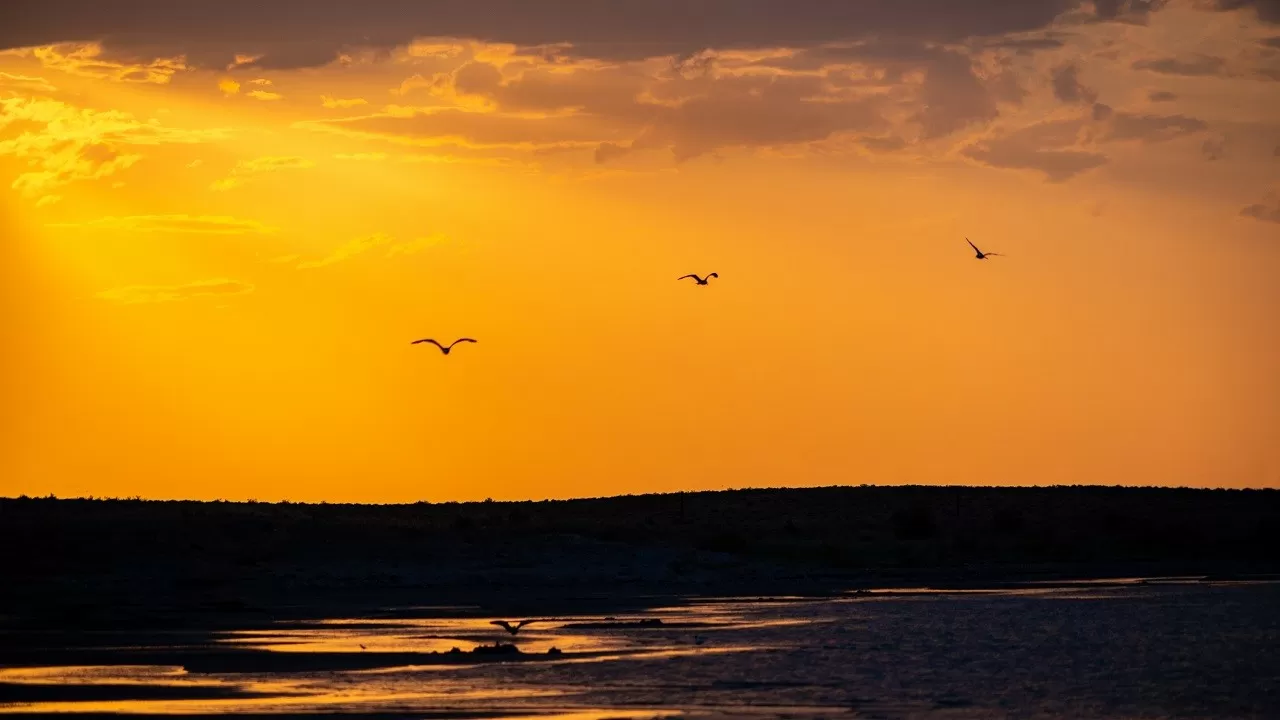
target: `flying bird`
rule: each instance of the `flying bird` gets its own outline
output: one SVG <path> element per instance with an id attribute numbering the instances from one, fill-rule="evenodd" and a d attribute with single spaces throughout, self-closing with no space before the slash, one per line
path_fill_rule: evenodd
<path id="1" fill-rule="evenodd" d="M 712 272 L 704 278 L 694 274 L 689 274 L 676 279 L 680 280 L 688 278 L 694 279 L 697 285 L 701 285 L 703 286 L 708 285 L 711 278 L 718 278 L 718 274 L 716 272 Z"/>
<path id="2" fill-rule="evenodd" d="M 428 338 L 413 341 L 411 344 L 429 343 L 438 347 L 444 355 L 448 355 L 454 346 L 461 342 L 476 343 L 476 340 L 469 338 L 460 338 L 451 343 L 447 346 L 443 345 L 439 342 L 433 339 Z"/>
<path id="3" fill-rule="evenodd" d="M 538 621 L 530 619 L 518 621 L 518 624 L 512 625 L 509 621 L 503 620 L 500 621 L 496 620 L 489 623 L 501 627 L 513 636 L 517 634 L 519 630 L 525 626 Z"/>
<path id="4" fill-rule="evenodd" d="M 973 248 L 976 253 L 976 259 L 982 260 L 992 256 L 1001 256 L 1001 253 L 991 253 L 993 252 L 984 253 L 966 237 L 966 242 Z"/>

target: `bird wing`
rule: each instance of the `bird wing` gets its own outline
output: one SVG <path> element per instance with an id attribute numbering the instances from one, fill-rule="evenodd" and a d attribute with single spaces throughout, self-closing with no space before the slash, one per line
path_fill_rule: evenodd
<path id="1" fill-rule="evenodd" d="M 678 280 L 682 279 L 691 278 L 695 279 L 697 281 L 702 279 L 697 276 L 698 275 L 692 274 L 687 274 L 689 275 L 682 276 L 676 279 Z"/>
<path id="2" fill-rule="evenodd" d="M 718 273 L 714 272 L 712 272 L 706 277 L 711 278 L 713 277 L 718 278 Z"/>
<path id="3" fill-rule="evenodd" d="M 429 339 L 422 339 L 414 341 L 410 344 L 428 343 L 433 344 L 442 349 L 444 348 L 439 342 L 433 339 L 427 338 Z"/>
<path id="4" fill-rule="evenodd" d="M 974 245 L 966 236 L 966 241 L 975 251 L 980 252 L 982 252 L 976 247 L 978 246 Z"/>
<path id="5" fill-rule="evenodd" d="M 510 623 L 504 620 L 502 621 L 498 621 L 490 621 L 490 624 L 501 627 L 505 629 L 510 630 L 511 628 Z"/>
<path id="6" fill-rule="evenodd" d="M 477 341 L 471 338 L 467 338 L 463 337 L 465 338 L 460 338 L 451 343 L 449 347 L 451 348 L 455 345 L 461 342 L 477 343 Z"/>
<path id="7" fill-rule="evenodd" d="M 539 621 L 535 619 L 527 619 L 519 622 L 516 626 L 517 629 L 523 628 L 525 626 Z"/>

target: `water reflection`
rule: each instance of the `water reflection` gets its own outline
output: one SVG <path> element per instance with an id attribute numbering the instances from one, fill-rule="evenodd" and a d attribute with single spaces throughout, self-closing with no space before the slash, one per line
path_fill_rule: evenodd
<path id="1" fill-rule="evenodd" d="M 892 587 L 834 598 L 707 598 L 627 615 L 568 615 L 539 618 L 513 636 L 490 624 L 490 618 L 422 617 L 423 608 L 381 619 L 342 618 L 221 633 L 203 645 L 145 649 L 154 664 L 139 664 L 121 647 L 120 664 L 0 669 L 0 713 L 100 712 L 162 714 L 225 714 L 255 712 L 289 715 L 341 712 L 404 714 L 446 711 L 455 717 L 632 718 L 664 716 L 826 716 L 853 712 L 888 717 L 992 717 L 1011 705 L 1045 717 L 1070 717 L 1082 707 L 1095 717 L 1116 709 L 1164 716 L 1177 709 L 1157 702 L 1171 693 L 1213 717 L 1215 695 L 1186 699 L 1196 684 L 1226 689 L 1233 708 L 1250 707 L 1251 692 L 1274 692 L 1257 674 L 1280 663 L 1280 633 L 1272 619 L 1279 586 L 1227 586 L 1190 582 L 1135 582 L 1079 583 L 959 591 Z M 472 651 L 497 643 L 515 645 L 516 656 L 486 656 Z"/>

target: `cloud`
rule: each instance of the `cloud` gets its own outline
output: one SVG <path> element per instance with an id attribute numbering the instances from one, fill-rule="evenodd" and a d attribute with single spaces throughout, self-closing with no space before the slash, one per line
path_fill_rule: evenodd
<path id="1" fill-rule="evenodd" d="M 876 152 L 892 152 L 904 149 L 907 145 L 906 139 L 896 136 L 865 136 L 858 138 L 858 143 L 869 150 Z"/>
<path id="2" fill-rule="evenodd" d="M 375 233 L 355 238 L 340 246 L 323 258 L 302 262 L 297 265 L 297 269 L 312 269 L 332 265 L 379 248 L 386 248 L 385 257 L 390 258 L 399 256 L 415 254 L 427 248 L 437 246 L 447 242 L 449 238 L 439 233 L 398 243 L 393 237 L 383 233 Z"/>
<path id="3" fill-rule="evenodd" d="M 1226 143 L 1224 138 L 1208 138 L 1202 144 L 1201 150 L 1206 160 L 1213 161 L 1219 160 L 1226 156 Z"/>
<path id="4" fill-rule="evenodd" d="M 386 257 L 390 258 L 415 254 L 429 248 L 438 246 L 449 242 L 449 238 L 442 234 L 438 233 L 430 236 L 421 237 L 392 245 L 387 249 Z"/>
<path id="5" fill-rule="evenodd" d="M 1241 216 L 1265 222 L 1280 223 L 1280 193 L 1272 192 L 1262 202 L 1248 205 L 1239 212 Z"/>
<path id="6" fill-rule="evenodd" d="M 182 214 L 174 215 L 150 215 L 115 217 L 111 216 L 78 223 L 61 223 L 49 224 L 49 227 L 118 230 L 137 232 L 192 233 L 209 234 L 268 234 L 276 232 L 276 229 L 256 221 L 241 219 L 230 216 L 193 216 Z"/>
<path id="7" fill-rule="evenodd" d="M 238 162 L 233 172 L 237 174 L 256 174 L 266 172 L 271 172 L 283 169 L 303 169 L 313 167 L 315 163 L 304 158 L 296 156 L 265 156 L 249 160 Z"/>
<path id="8" fill-rule="evenodd" d="M 1105 164 L 1108 160 L 1103 143 L 1133 141 L 1148 143 L 1162 142 L 1206 130 L 1208 125 L 1200 119 L 1179 115 L 1142 115 L 1115 110 L 1101 103 L 1095 103 L 1087 115 L 1064 119 L 1043 121 L 973 143 L 961 149 L 962 155 L 985 165 L 1001 168 L 1035 170 L 1043 173 L 1049 182 L 1063 182 L 1078 174 Z M 1201 148 L 1208 159 L 1218 159 L 1224 151 L 1224 140 L 1210 138 Z"/>
<path id="9" fill-rule="evenodd" d="M 197 158 L 188 163 L 186 167 L 190 169 L 194 169 L 199 167 L 203 165 L 204 161 L 201 159 Z"/>
<path id="10" fill-rule="evenodd" d="M 251 293 L 255 288 L 252 284 L 220 278 L 178 285 L 158 286 L 129 286 L 111 289 L 97 293 L 98 298 L 125 304 L 157 303 L 182 301 L 201 296 L 227 296 Z"/>
<path id="11" fill-rule="evenodd" d="M 282 95 L 278 93 L 260 90 L 254 90 L 247 93 L 246 95 L 255 99 L 265 101 L 273 101 L 282 99 Z"/>
<path id="12" fill-rule="evenodd" d="M 359 161 L 380 161 L 385 160 L 389 157 L 386 153 L 376 152 L 371 153 L 355 153 L 345 154 L 341 153 L 333 155 L 334 159 Z"/>
<path id="13" fill-rule="evenodd" d="M 310 269 L 328 266 L 367 252 L 375 248 L 390 246 L 394 241 L 392 237 L 382 233 L 376 233 L 353 239 L 337 248 L 328 255 L 318 260 L 305 261 L 296 266 L 300 269 Z"/>
<path id="14" fill-rule="evenodd" d="M 323 107 L 331 109 L 349 108 L 368 104 L 366 100 L 362 98 L 352 98 L 348 99 L 338 98 L 322 95 L 321 98 L 321 103 Z"/>
<path id="15" fill-rule="evenodd" d="M 53 99 L 16 97 L 0 100 L 0 130 L 20 128 L 21 132 L 0 142 L 0 156 L 10 155 L 23 160 L 36 169 L 19 174 L 11 185 L 27 197 L 38 197 L 70 183 L 107 177 L 132 166 L 143 157 L 129 148 L 172 143 L 201 143 L 226 137 L 226 130 L 190 130 L 167 127 L 154 119 L 142 121 L 125 112 L 84 109 Z"/>
<path id="16" fill-rule="evenodd" d="M 1171 102 L 1178 99 L 1178 95 L 1172 92 L 1166 91 L 1150 91 L 1147 98 L 1152 102 Z"/>
<path id="17" fill-rule="evenodd" d="M 1106 156 L 1098 153 L 1075 150 L 1041 150 L 1010 145 L 997 142 L 981 146 L 966 148 L 963 152 L 966 156 L 986 165 L 1000 168 L 1033 170 L 1043 173 L 1049 182 L 1063 182 L 1080 173 L 1101 166 L 1107 162 Z"/>
<path id="18" fill-rule="evenodd" d="M 160 53 L 185 57 L 188 64 L 201 67 L 296 68 L 328 64 L 348 47 L 388 48 L 407 45 L 416 38 L 469 38 L 526 47 L 568 42 L 576 55 L 626 61 L 666 54 L 685 55 L 707 48 L 815 45 L 828 42 L 871 37 L 897 37 L 934 42 L 955 42 L 966 38 L 1037 30 L 1048 26 L 1058 15 L 1080 4 L 1077 0 L 973 0 L 961 4 L 951 0 L 698 0 L 613 0 L 603 6 L 598 0 L 556 0 L 553 9 L 529 0 L 434 0 L 416 3 L 383 3 L 376 10 L 340 0 L 280 0 L 264 4 L 194 0 L 172 5 L 146 0 L 119 0 L 107 6 L 97 0 L 51 0 L 30 6 L 0 29 L 0 48 L 98 39 L 121 54 Z M 237 65 L 236 55 L 251 58 Z"/>
<path id="19" fill-rule="evenodd" d="M 1109 120 L 1109 127 L 1104 133 L 1104 139 L 1117 141 L 1126 140 L 1139 140 L 1145 142 L 1159 142 L 1206 130 L 1209 126 L 1201 119 L 1179 115 L 1165 115 L 1135 114 L 1117 111 Z"/>
<path id="20" fill-rule="evenodd" d="M 38 199 L 34 206 L 37 208 L 41 208 L 49 206 L 58 202 L 63 198 L 59 195 L 44 195 Z"/>
<path id="21" fill-rule="evenodd" d="M 1078 77 L 1078 67 L 1074 64 L 1067 64 L 1054 69 L 1051 76 L 1054 95 L 1058 100 L 1067 103 L 1080 103 L 1089 104 L 1094 102 L 1097 98 L 1097 93 L 1081 84 Z"/>
<path id="22" fill-rule="evenodd" d="M 252 80 L 251 79 L 250 84 L 260 86 L 273 86 L 273 81 L 269 79 L 263 78 L 256 78 Z"/>
<path id="23" fill-rule="evenodd" d="M 449 108 L 437 110 L 405 108 L 377 114 L 330 121 L 300 121 L 294 127 L 330 132 L 355 138 L 378 139 L 398 144 L 434 147 L 457 145 L 472 148 L 502 148 L 531 150 L 536 147 L 597 143 L 619 133 L 618 129 L 610 129 L 580 116 L 554 117 L 475 112 Z"/>
<path id="24" fill-rule="evenodd" d="M 615 143 L 602 143 L 594 150 L 594 161 L 599 164 L 603 164 L 627 155 L 632 151 L 630 145 L 623 145 Z"/>
<path id="25" fill-rule="evenodd" d="M 414 107 L 392 106 L 365 116 L 299 122 L 298 126 L 360 138 L 434 147 L 499 148 L 525 152 L 578 148 L 606 162 L 621 156 L 621 147 L 632 151 L 667 150 L 679 160 L 728 149 L 778 148 L 818 142 L 843 133 L 881 135 L 891 128 L 888 114 L 899 113 L 901 122 L 917 126 L 914 133 L 933 139 L 997 117 L 997 88 L 1007 84 L 1007 76 L 979 77 L 969 56 L 913 44 L 873 43 L 808 51 L 706 52 L 678 63 L 660 62 L 605 64 L 570 61 L 542 64 L 531 55 L 508 54 L 504 67 L 520 67 L 517 73 L 475 59 L 422 82 L 435 104 Z"/>
<path id="26" fill-rule="evenodd" d="M 5 72 L 0 72 L 0 86 L 15 87 L 28 91 L 43 92 L 54 92 L 58 89 L 42 77 L 36 77 L 12 74 Z"/>
<path id="27" fill-rule="evenodd" d="M 1280 1 L 1276 0 L 1210 0 L 1217 10 L 1230 11 L 1246 8 L 1252 8 L 1260 20 L 1272 23 L 1280 23 Z"/>
<path id="28" fill-rule="evenodd" d="M 232 79 L 227 78 L 219 81 L 217 85 L 218 87 L 225 95 L 229 96 L 236 95 L 239 91 L 241 86 L 240 83 Z"/>
<path id="29" fill-rule="evenodd" d="M 1137 60 L 1132 63 L 1132 68 L 1138 70 L 1144 70 L 1167 75 L 1190 76 L 1219 76 L 1227 74 L 1227 61 L 1221 57 L 1206 55 L 1196 55 L 1183 59 L 1170 57 L 1166 58 Z"/>
<path id="30" fill-rule="evenodd" d="M 1104 154 L 1079 147 L 1086 124 L 1085 119 L 1072 119 L 1037 123 L 997 137 L 987 139 L 963 148 L 961 154 L 984 165 L 1007 169 L 1032 170 L 1042 173 L 1049 182 L 1064 182 L 1078 174 L 1105 164 L 1108 160 Z"/>
<path id="31" fill-rule="evenodd" d="M 315 163 L 302 157 L 294 156 L 266 156 L 238 162 L 231 171 L 228 177 L 216 181 L 209 187 L 216 191 L 227 191 L 244 185 L 252 176 L 289 169 L 304 169 L 314 167 Z"/>
<path id="32" fill-rule="evenodd" d="M 175 73 L 188 69 L 183 56 L 166 57 L 155 57 L 142 61 L 126 61 L 112 58 L 104 52 L 103 46 L 97 42 L 78 43 L 72 42 L 20 48 L 14 51 L 19 55 L 36 59 L 45 67 L 77 76 L 121 82 L 136 82 L 160 84 L 168 84 Z"/>
<path id="33" fill-rule="evenodd" d="M 1139 24 L 1145 23 L 1148 15 L 1166 5 L 1169 0 L 1093 0 L 1096 16 L 1100 20 L 1111 20 Z"/>

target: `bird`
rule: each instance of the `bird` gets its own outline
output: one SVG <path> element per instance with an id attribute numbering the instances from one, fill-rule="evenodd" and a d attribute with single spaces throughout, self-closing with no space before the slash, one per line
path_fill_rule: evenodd
<path id="1" fill-rule="evenodd" d="M 433 339 L 428 338 L 413 341 L 411 344 L 429 343 L 438 347 L 444 355 L 448 355 L 453 347 L 459 343 L 462 342 L 476 343 L 476 340 L 469 338 L 460 338 L 451 343 L 447 346 L 443 345 L 439 342 Z"/>
<path id="2" fill-rule="evenodd" d="M 977 259 L 982 260 L 992 256 L 1000 256 L 1003 254 L 997 253 L 984 253 L 966 237 L 966 242 L 975 250 Z"/>
<path id="3" fill-rule="evenodd" d="M 708 285 L 711 278 L 718 278 L 718 274 L 716 272 L 712 272 L 704 278 L 694 274 L 689 274 L 676 279 L 680 280 L 688 278 L 694 279 L 696 284 L 704 286 Z"/>
<path id="4" fill-rule="evenodd" d="M 490 624 L 501 627 L 513 636 L 517 634 L 522 627 L 538 621 L 530 619 L 520 621 L 514 625 L 505 620 L 499 620 L 491 621 Z"/>
<path id="5" fill-rule="evenodd" d="M 360 644 L 359 647 L 360 647 L 362 651 L 367 650 L 366 646 L 364 644 Z"/>

